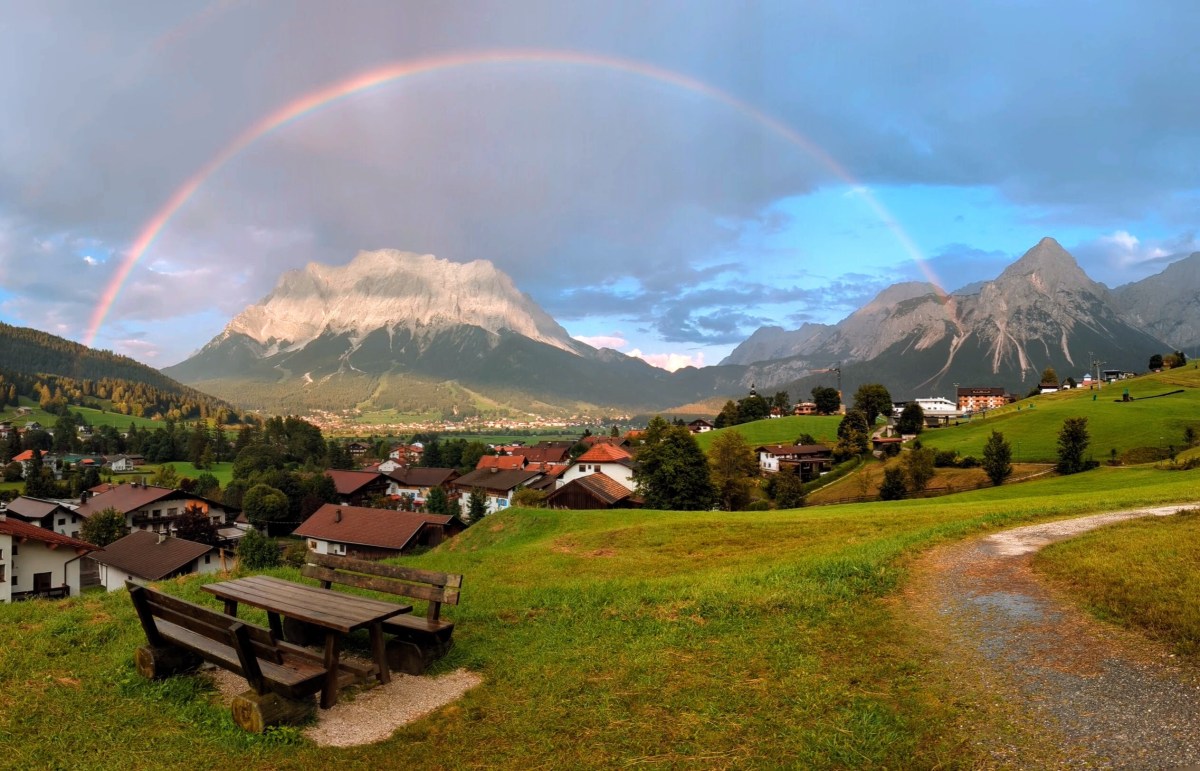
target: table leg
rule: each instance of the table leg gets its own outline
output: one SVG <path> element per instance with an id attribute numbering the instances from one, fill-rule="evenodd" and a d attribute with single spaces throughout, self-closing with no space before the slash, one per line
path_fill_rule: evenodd
<path id="1" fill-rule="evenodd" d="M 276 640 L 280 640 L 284 639 L 282 624 L 279 613 L 272 611 L 268 611 L 268 615 L 269 627 Z"/>
<path id="2" fill-rule="evenodd" d="M 327 630 L 326 635 L 324 654 L 324 665 L 326 669 L 325 681 L 322 691 L 320 705 L 322 709 L 327 709 L 335 705 L 338 699 L 338 693 L 340 641 L 340 633 L 332 630 Z"/>
<path id="3" fill-rule="evenodd" d="M 227 599 L 224 602 L 224 610 L 225 614 L 233 617 L 237 616 L 238 601 Z"/>
<path id="4" fill-rule="evenodd" d="M 370 640 L 372 653 L 377 669 L 377 676 L 380 683 L 385 684 L 390 682 L 390 673 L 386 657 L 386 653 L 382 626 L 382 622 L 375 622 L 370 627 Z"/>

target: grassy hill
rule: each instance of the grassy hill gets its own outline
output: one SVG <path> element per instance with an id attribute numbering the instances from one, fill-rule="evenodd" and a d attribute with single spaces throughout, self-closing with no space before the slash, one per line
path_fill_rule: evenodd
<path id="1" fill-rule="evenodd" d="M 741 434 L 752 447 L 767 444 L 793 443 L 801 434 L 808 433 L 819 441 L 831 443 L 836 442 L 838 425 L 842 416 L 789 416 L 780 418 L 755 421 L 696 435 L 699 445 L 706 451 L 722 432 L 734 431 Z"/>
<path id="2" fill-rule="evenodd" d="M 134 673 L 131 652 L 144 641 L 126 593 L 91 595 L 66 601 L 0 605 L 0 693 L 0 735 L 7 737 L 4 764 L 11 767 L 75 767 L 83 757 L 91 768 L 269 767 L 273 768 L 442 766 L 523 768 L 702 767 L 978 767 L 989 760 L 957 715 L 961 685 L 936 666 L 927 638 L 909 624 L 897 603 L 911 555 L 939 541 L 1024 522 L 1125 506 L 1184 500 L 1195 495 L 1200 472 L 1102 468 L 1085 474 L 973 492 L 945 499 L 748 513 L 631 511 L 587 512 L 515 510 L 488 518 L 455 541 L 405 563 L 465 574 L 463 601 L 448 614 L 457 622 L 456 645 L 436 671 L 466 667 L 482 674 L 485 682 L 462 699 L 373 746 L 319 749 L 286 729 L 261 738 L 240 732 L 199 676 L 149 683 Z M 200 586 L 208 578 L 165 582 L 163 589 L 217 608 Z M 1014 731 L 1005 737 L 1020 749 L 1024 738 Z M 275 573 L 295 581 L 297 572 L 282 568 Z"/>
<path id="3" fill-rule="evenodd" d="M 1058 432 L 1065 418 L 1083 416 L 1089 419 L 1088 426 L 1091 436 L 1090 453 L 1098 461 L 1106 461 L 1114 447 L 1119 455 L 1142 448 L 1184 448 L 1183 432 L 1188 425 L 1200 430 L 1200 370 L 1190 365 L 1183 369 L 1147 375 L 1105 386 L 1097 391 L 1073 390 L 1029 398 L 961 425 L 924 431 L 920 438 L 924 445 L 981 457 L 984 443 L 992 430 L 1001 431 L 1012 445 L 1016 459 L 1026 461 L 1052 461 L 1056 459 Z M 1183 388 L 1183 393 L 1157 398 L 1144 398 Z M 1136 401 L 1120 402 L 1125 388 Z"/>
<path id="4" fill-rule="evenodd" d="M 132 424 L 141 429 L 153 429 L 163 426 L 162 421 L 72 405 L 68 409 L 82 415 L 90 426 L 94 427 L 113 426 L 122 431 L 127 430 Z M 38 422 L 47 429 L 52 428 L 59 417 L 39 408 L 33 400 L 22 397 L 19 400 L 21 406 L 31 408 L 30 414 L 17 415 L 15 407 L 10 406 L 0 409 L 0 421 L 8 420 L 19 426 L 32 421 Z"/>

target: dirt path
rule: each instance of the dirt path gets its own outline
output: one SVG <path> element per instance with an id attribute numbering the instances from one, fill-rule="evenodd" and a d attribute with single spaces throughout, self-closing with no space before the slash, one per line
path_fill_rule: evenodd
<path id="1" fill-rule="evenodd" d="M 924 628 L 962 708 L 965 735 L 973 736 L 976 751 L 996 767 L 1045 768 L 1163 768 L 1200 767 L 1200 670 L 1180 663 L 1169 651 L 1134 634 L 1094 621 L 1041 583 L 1031 570 L 1032 555 L 1045 545 L 1111 523 L 1135 517 L 1172 514 L 1186 506 L 1171 506 L 1097 515 L 1019 528 L 937 549 L 919 560 L 904 599 L 920 626 Z"/>

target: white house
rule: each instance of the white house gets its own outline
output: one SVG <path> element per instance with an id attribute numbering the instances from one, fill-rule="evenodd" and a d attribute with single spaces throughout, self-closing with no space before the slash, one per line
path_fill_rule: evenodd
<path id="1" fill-rule="evenodd" d="M 111 544 L 91 558 L 98 564 L 101 584 L 110 592 L 125 588 L 125 580 L 141 583 L 160 580 L 178 575 L 214 573 L 223 570 L 231 570 L 236 566 L 233 554 L 211 546 L 152 532 L 137 530 Z"/>
<path id="2" fill-rule="evenodd" d="M 462 519 L 469 519 L 470 492 L 474 489 L 482 489 L 486 496 L 485 514 L 491 514 L 504 509 L 511 505 L 513 495 L 518 488 L 527 486 L 543 477 L 542 472 L 526 470 L 504 470 L 493 468 L 485 468 L 472 471 L 451 483 L 460 493 L 459 503 Z"/>
<path id="3" fill-rule="evenodd" d="M 5 515 L 0 513 L 0 603 L 40 596 L 51 597 L 64 597 L 80 592 L 80 561 L 84 556 L 99 550 L 96 546 Z"/>
<path id="4" fill-rule="evenodd" d="M 127 530 L 146 530 L 165 533 L 173 532 L 175 520 L 181 516 L 186 508 L 196 506 L 218 526 L 224 525 L 236 517 L 231 517 L 223 505 L 199 496 L 174 489 L 135 483 L 114 486 L 101 493 L 91 496 L 76 509 L 79 516 L 86 518 L 112 507 L 125 514 Z"/>
<path id="5" fill-rule="evenodd" d="M 628 490 L 634 490 L 633 468 L 634 464 L 631 454 L 618 446 L 607 444 L 596 444 L 576 459 L 561 476 L 557 484 L 560 488 L 571 482 L 584 476 L 599 472 L 603 473 L 620 484 Z"/>

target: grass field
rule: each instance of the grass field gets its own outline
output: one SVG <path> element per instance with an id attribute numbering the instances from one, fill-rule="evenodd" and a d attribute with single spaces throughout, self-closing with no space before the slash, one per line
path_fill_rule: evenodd
<path id="1" fill-rule="evenodd" d="M 77 406 L 70 406 L 71 412 L 77 412 L 84 416 L 88 424 L 95 427 L 113 426 L 122 431 L 127 430 L 131 425 L 135 425 L 140 429 L 155 429 L 164 424 L 160 421 L 142 418 Z M 46 428 L 52 428 L 58 417 L 42 410 L 32 401 L 22 397 L 19 401 L 21 405 L 32 409 L 32 413 L 18 416 L 15 408 L 10 406 L 0 411 L 0 421 L 12 421 L 14 425 L 23 426 L 26 422 L 36 421 Z"/>
<path id="2" fill-rule="evenodd" d="M 0 606 L 0 733 L 7 767 L 91 766 L 98 768 L 219 767 L 276 768 L 429 766 L 530 768 L 697 767 L 898 768 L 973 767 L 987 760 L 961 730 L 955 688 L 931 669 L 927 638 L 909 624 L 896 602 L 909 558 L 934 543 L 1004 526 L 1125 506 L 1185 500 L 1195 495 L 1200 473 L 1102 468 L 1085 474 L 982 490 L 942 499 L 751 513 L 630 511 L 586 512 L 513 510 L 487 519 L 448 544 L 407 563 L 466 575 L 462 603 L 447 614 L 457 622 L 456 645 L 436 671 L 465 667 L 481 673 L 486 681 L 459 702 L 401 730 L 379 745 L 340 749 L 315 748 L 288 729 L 262 738 L 241 733 L 198 677 L 148 683 L 136 675 L 130 661 L 141 634 L 126 593 Z M 216 608 L 195 578 L 166 582 L 165 589 Z"/>
<path id="3" fill-rule="evenodd" d="M 214 476 L 224 488 L 232 479 L 233 462 L 214 463 L 211 469 L 199 469 L 190 462 L 171 462 L 163 465 L 173 466 L 180 477 L 198 478 L 201 474 L 208 473 Z M 153 475 L 157 470 L 157 466 L 147 466 L 148 471 L 138 473 L 137 476 L 144 475 L 148 477 Z M 118 475 L 117 478 L 128 477 L 134 475 Z"/>
<path id="4" fill-rule="evenodd" d="M 1200 661 L 1200 532 L 1200 511 L 1194 510 L 1165 518 L 1150 518 L 1112 525 L 1048 547 L 1035 557 L 1035 568 L 1056 581 L 1097 617 L 1143 631 L 1172 645 L 1178 652 Z"/>
<path id="5" fill-rule="evenodd" d="M 885 462 L 870 461 L 862 469 L 822 487 L 807 497 L 807 503 L 811 505 L 824 504 L 852 498 L 878 495 L 886 467 L 900 464 L 902 455 Z M 934 477 L 928 482 L 927 490 L 947 488 L 953 491 L 966 491 L 991 485 L 985 471 L 979 467 L 966 469 L 954 468 L 936 468 Z M 1047 466 L 1039 464 L 1014 464 L 1013 477 L 1018 478 L 1046 471 Z"/>
<path id="6" fill-rule="evenodd" d="M 1099 462 L 1107 461 L 1113 448 L 1120 455 L 1139 448 L 1166 448 L 1173 444 L 1179 451 L 1184 448 L 1183 432 L 1188 425 L 1200 430 L 1200 369 L 1189 367 L 1119 382 L 1095 391 L 1073 390 L 1026 399 L 963 425 L 927 430 L 919 436 L 923 444 L 940 449 L 954 449 L 965 455 L 982 456 L 983 445 L 993 429 L 1001 432 L 1012 445 L 1016 461 L 1055 461 L 1058 430 L 1067 417 L 1088 417 L 1091 436 L 1090 453 Z M 1169 392 L 1182 387 L 1185 393 L 1140 401 L 1142 397 Z M 1121 403 L 1122 393 L 1127 387 L 1135 401 Z"/>
<path id="7" fill-rule="evenodd" d="M 696 438 L 701 448 L 707 451 L 715 439 L 723 432 L 733 431 L 741 434 L 751 447 L 769 444 L 791 444 L 802 434 L 806 433 L 811 435 L 819 441 L 832 445 L 837 440 L 837 428 L 842 416 L 788 416 L 780 418 L 760 420 L 731 427 L 697 434 Z"/>

